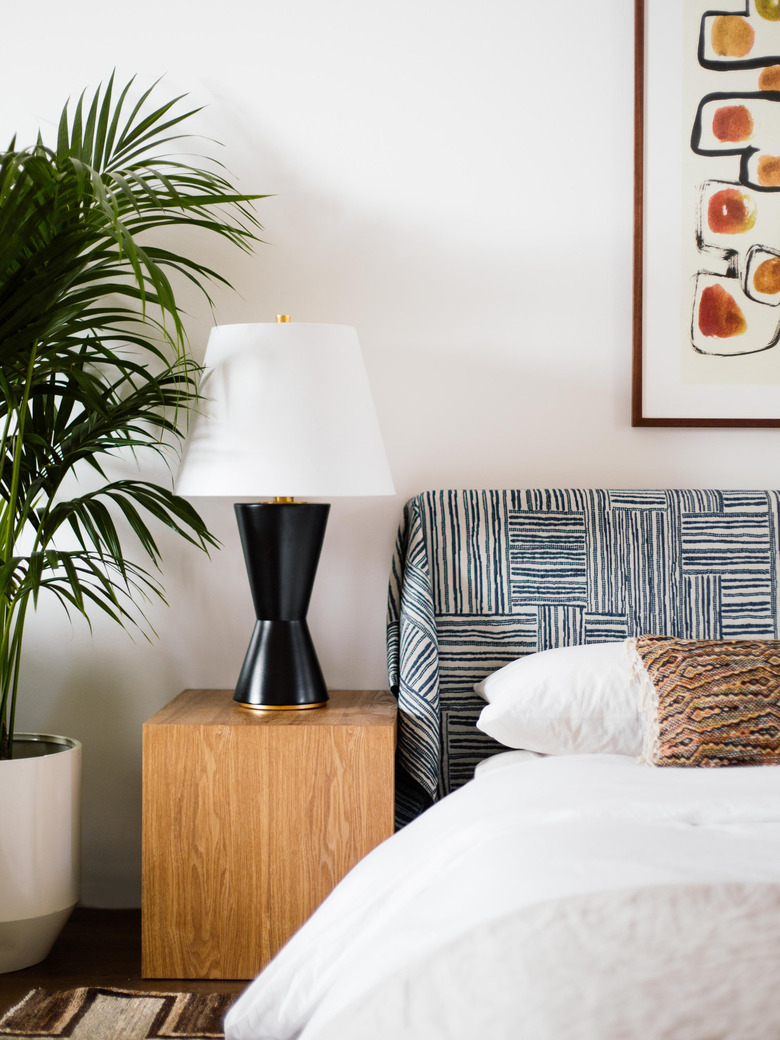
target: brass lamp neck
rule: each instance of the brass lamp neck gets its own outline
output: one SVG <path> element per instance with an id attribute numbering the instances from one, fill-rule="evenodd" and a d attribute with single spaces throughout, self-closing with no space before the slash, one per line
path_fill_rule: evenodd
<path id="1" fill-rule="evenodd" d="M 273 500 L 273 504 L 290 504 L 294 502 L 294 498 L 291 496 L 275 496 Z M 286 314 L 276 314 L 276 323 L 290 323 L 290 315 Z"/>

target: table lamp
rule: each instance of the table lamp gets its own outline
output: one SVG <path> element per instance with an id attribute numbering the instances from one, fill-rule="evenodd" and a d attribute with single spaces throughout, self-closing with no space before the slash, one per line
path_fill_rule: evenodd
<path id="1" fill-rule="evenodd" d="M 300 496 L 312 497 L 389 495 L 395 492 L 355 328 L 341 325 L 294 323 L 281 314 L 274 323 L 222 325 L 211 329 L 200 387 L 203 399 L 188 436 L 175 486 L 182 496 L 273 497 L 272 501 L 234 504 L 257 619 L 233 696 L 240 707 L 252 710 L 317 708 L 329 698 L 306 618 L 331 505 L 294 501 Z"/>

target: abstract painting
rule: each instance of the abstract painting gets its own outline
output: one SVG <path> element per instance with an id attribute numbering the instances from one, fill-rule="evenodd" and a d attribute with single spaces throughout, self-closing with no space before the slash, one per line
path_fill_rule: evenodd
<path id="1" fill-rule="evenodd" d="M 686 426 L 780 426 L 780 0 L 725 0 L 714 9 L 711 0 L 636 0 L 635 203 L 633 425 Z"/>

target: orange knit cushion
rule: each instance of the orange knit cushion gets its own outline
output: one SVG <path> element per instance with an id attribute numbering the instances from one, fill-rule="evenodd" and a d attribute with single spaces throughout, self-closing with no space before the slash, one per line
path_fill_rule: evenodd
<path id="1" fill-rule="evenodd" d="M 657 636 L 642 636 L 629 642 L 635 651 L 635 662 L 644 672 L 644 695 L 645 739 L 641 761 L 660 766 L 709 766 L 780 764 L 780 640 L 687 640 Z"/>

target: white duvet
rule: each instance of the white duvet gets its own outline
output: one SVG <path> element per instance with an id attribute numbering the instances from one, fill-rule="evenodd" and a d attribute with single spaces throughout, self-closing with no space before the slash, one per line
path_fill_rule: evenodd
<path id="1" fill-rule="evenodd" d="M 780 767 L 713 769 L 654 769 L 611 755 L 536 758 L 519 752 L 494 759 L 472 782 L 440 802 L 360 862 L 227 1013 L 225 1040 L 351 1040 L 368 1036 L 373 1040 L 457 1040 L 475 1037 L 569 1037 L 617 1040 L 622 1037 L 728 1037 L 737 1040 L 780 1036 L 779 1001 L 767 998 L 780 984 Z M 632 971 L 644 972 L 644 993 L 632 990 Z M 707 990 L 707 979 L 719 971 L 727 981 Z M 753 1008 L 742 991 L 751 981 Z M 583 983 L 587 967 L 595 974 Z"/>

